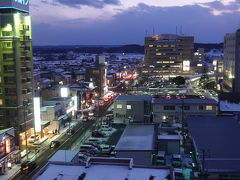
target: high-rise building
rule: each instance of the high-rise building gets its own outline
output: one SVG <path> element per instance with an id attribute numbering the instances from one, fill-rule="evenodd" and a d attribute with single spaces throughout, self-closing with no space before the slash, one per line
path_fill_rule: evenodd
<path id="1" fill-rule="evenodd" d="M 33 124 L 33 88 L 32 43 L 31 20 L 28 9 L 29 9 L 29 0 L 5 0 L 0 2 L 0 127 L 14 127 L 16 131 L 16 136 L 17 144 L 22 145 L 28 142 L 25 140 L 34 133 Z"/>
<path id="2" fill-rule="evenodd" d="M 164 34 L 160 35 L 156 35 L 149 37 L 145 37 L 145 59 L 144 61 L 147 66 L 156 68 L 161 73 L 168 73 L 185 72 L 189 72 L 190 70 L 190 65 L 193 60 L 194 41 L 194 37 L 190 36 L 182 36 L 171 34 Z"/>
<path id="3" fill-rule="evenodd" d="M 226 34 L 224 38 L 224 79 L 223 90 L 225 91 L 240 92 L 240 29 L 233 33 L 227 34 Z"/>
<path id="4" fill-rule="evenodd" d="M 86 69 L 86 73 L 85 77 L 86 81 L 94 82 L 93 83 L 95 87 L 96 85 L 96 90 L 98 94 L 99 97 L 104 96 L 104 94 L 108 91 L 107 82 L 107 67 L 105 63 L 105 57 L 103 56 L 96 56 L 96 60 L 95 67 L 93 67 Z"/>

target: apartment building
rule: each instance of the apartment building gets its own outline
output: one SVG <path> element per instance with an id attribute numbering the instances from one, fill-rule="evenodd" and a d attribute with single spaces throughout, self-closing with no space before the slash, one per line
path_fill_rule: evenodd
<path id="1" fill-rule="evenodd" d="M 199 98 L 196 96 L 186 96 L 180 97 L 168 96 L 170 97 L 157 98 L 153 98 L 152 100 L 153 118 L 153 122 L 157 123 L 166 122 L 172 122 L 170 123 L 179 122 L 186 122 L 186 118 L 192 116 L 214 116 L 216 115 L 216 111 L 217 103 L 215 100 L 211 99 Z"/>
<path id="2" fill-rule="evenodd" d="M 6 0 L 0 2 L 0 126 L 7 128 L 14 127 L 16 131 L 16 140 L 17 144 L 25 143 L 25 135 L 30 136 L 34 133 L 33 124 L 33 95 L 34 91 L 33 86 L 32 54 L 32 45 L 31 18 L 28 10 L 29 8 L 28 1 L 25 2 L 21 1 Z M 27 131 L 26 134 L 23 132 Z"/>

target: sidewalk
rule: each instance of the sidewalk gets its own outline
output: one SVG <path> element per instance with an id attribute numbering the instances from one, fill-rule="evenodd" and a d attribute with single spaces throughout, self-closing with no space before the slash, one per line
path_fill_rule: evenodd
<path id="1" fill-rule="evenodd" d="M 70 127 L 68 126 L 67 126 L 62 129 L 61 128 L 61 133 L 56 135 L 50 139 L 46 140 L 42 145 L 40 145 L 39 151 L 40 149 L 39 153 L 37 153 L 34 151 L 30 151 L 28 154 L 28 160 L 33 161 L 42 154 L 43 154 L 45 150 L 49 148 L 49 144 L 50 142 L 59 138 L 63 135 L 64 135 L 67 130 Z M 8 180 L 12 178 L 21 171 L 20 170 L 21 162 L 20 164 L 16 164 L 8 171 L 3 175 L 0 175 L 0 180 Z M 81 122 L 80 120 L 72 120 L 70 126 L 74 126 Z M 27 160 L 27 156 L 25 156 L 20 160 L 23 162 Z"/>

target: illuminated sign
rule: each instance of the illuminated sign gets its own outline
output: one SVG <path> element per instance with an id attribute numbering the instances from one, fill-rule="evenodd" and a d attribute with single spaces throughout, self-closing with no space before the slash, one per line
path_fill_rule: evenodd
<path id="1" fill-rule="evenodd" d="M 67 88 L 61 88 L 60 91 L 61 97 L 66 98 L 67 98 L 69 93 L 69 89 Z"/>
<path id="2" fill-rule="evenodd" d="M 29 0 L 0 0 L 0 9 L 16 9 L 23 12 L 29 12 Z"/>
<path id="3" fill-rule="evenodd" d="M 34 97 L 33 101 L 34 103 L 34 120 L 35 128 L 35 132 L 41 132 L 41 124 L 40 109 L 40 97 Z"/>
<path id="4" fill-rule="evenodd" d="M 183 63 L 183 71 L 190 71 L 190 61 L 188 60 L 184 60 Z"/>

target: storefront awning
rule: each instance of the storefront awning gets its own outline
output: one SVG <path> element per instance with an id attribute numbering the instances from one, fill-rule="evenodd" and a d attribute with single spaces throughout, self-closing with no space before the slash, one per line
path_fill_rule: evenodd
<path id="1" fill-rule="evenodd" d="M 50 125 L 50 121 L 41 121 L 41 125 L 42 129 Z"/>

